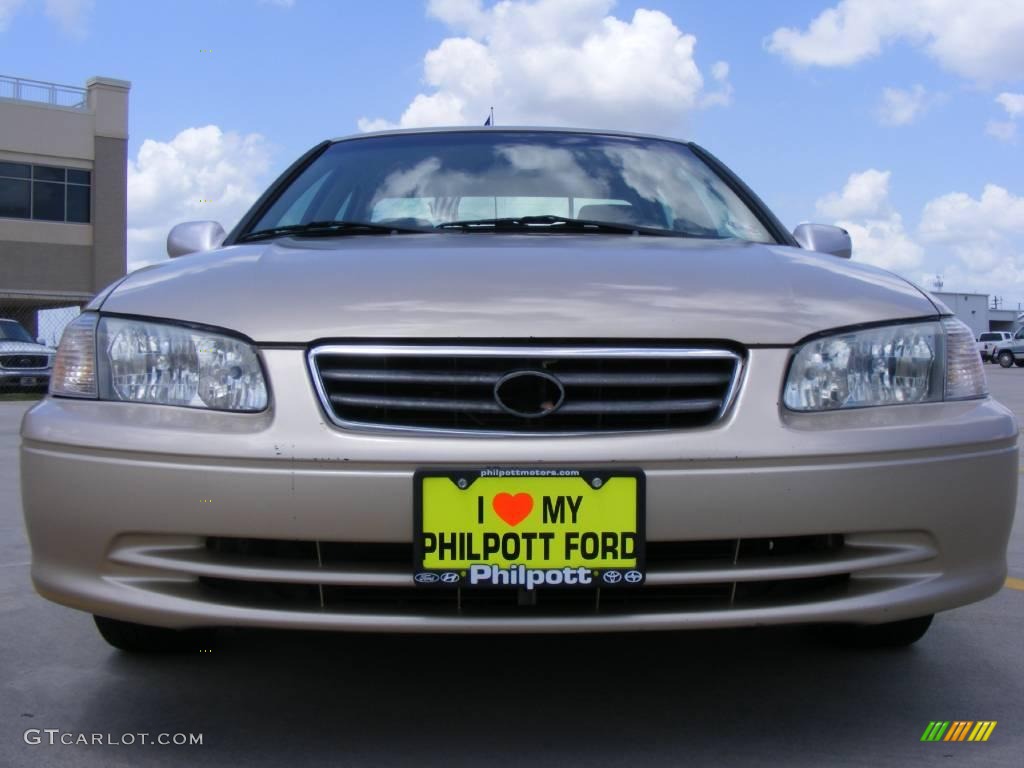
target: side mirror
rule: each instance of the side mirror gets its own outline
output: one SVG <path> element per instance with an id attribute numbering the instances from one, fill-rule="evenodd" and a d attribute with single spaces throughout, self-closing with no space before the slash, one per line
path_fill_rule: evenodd
<path id="1" fill-rule="evenodd" d="M 852 241 L 847 231 L 839 227 L 827 225 L 808 223 L 801 223 L 793 230 L 793 235 L 801 247 L 807 250 L 824 253 L 847 259 L 851 258 L 852 250 Z"/>
<path id="2" fill-rule="evenodd" d="M 170 259 L 194 253 L 212 250 L 220 246 L 226 236 L 226 232 L 219 223 L 212 221 L 194 221 L 175 225 L 168 235 L 166 247 Z"/>
<path id="3" fill-rule="evenodd" d="M 47 346 L 45 338 L 41 336 L 40 336 L 36 338 L 36 343 L 42 346 Z"/>

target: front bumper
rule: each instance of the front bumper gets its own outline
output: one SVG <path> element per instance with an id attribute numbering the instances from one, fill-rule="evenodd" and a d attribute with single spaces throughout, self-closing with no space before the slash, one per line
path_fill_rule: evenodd
<path id="1" fill-rule="evenodd" d="M 787 363 L 787 350 L 752 350 L 738 400 L 725 420 L 710 428 L 683 432 L 539 438 L 448 437 L 351 432 L 331 426 L 320 409 L 299 349 L 263 351 L 275 398 L 263 415 L 233 415 L 167 407 L 47 398 L 27 413 L 22 430 L 22 489 L 37 591 L 56 602 L 114 618 L 165 626 L 235 625 L 379 631 L 607 631 L 833 621 L 877 623 L 928 614 L 982 599 L 1003 583 L 1018 480 L 1017 426 L 1010 412 L 991 399 L 808 415 L 781 412 L 776 399 Z M 720 558 L 671 555 L 650 564 L 642 599 L 563 604 L 540 597 L 536 606 L 477 605 L 469 591 L 437 601 L 412 588 L 411 563 L 396 554 L 412 540 L 413 471 L 423 466 L 520 466 L 540 463 L 583 468 L 623 464 L 646 472 L 646 536 L 669 552 L 688 542 L 724 542 L 735 556 Z M 212 537 L 277 542 L 282 546 L 228 549 L 209 545 Z M 781 544 L 774 555 L 738 556 L 750 539 Z M 302 559 L 285 541 L 316 545 L 316 558 Z M 790 549 L 791 542 L 828 541 L 828 546 Z M 327 560 L 320 553 L 340 546 L 346 554 Z"/>

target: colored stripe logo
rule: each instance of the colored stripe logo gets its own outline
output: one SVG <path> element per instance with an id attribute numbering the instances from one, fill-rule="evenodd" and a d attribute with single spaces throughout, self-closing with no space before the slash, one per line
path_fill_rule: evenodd
<path id="1" fill-rule="evenodd" d="M 920 738 L 922 742 L 929 741 L 933 742 L 938 741 L 988 741 L 998 721 L 931 721 Z"/>

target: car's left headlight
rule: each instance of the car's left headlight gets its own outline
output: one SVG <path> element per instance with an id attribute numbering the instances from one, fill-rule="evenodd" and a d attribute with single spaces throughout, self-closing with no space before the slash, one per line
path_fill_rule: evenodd
<path id="1" fill-rule="evenodd" d="M 820 411 L 908 403 L 921 403 L 982 397 L 989 393 L 973 334 L 965 324 L 953 317 L 941 320 L 879 327 L 842 333 L 809 341 L 798 349 L 792 361 L 784 390 L 784 405 L 794 411 Z"/>
<path id="2" fill-rule="evenodd" d="M 256 350 L 247 342 L 227 335 L 175 324 L 150 322 L 139 319 L 100 316 L 87 312 L 67 328 L 58 351 L 49 391 L 55 395 L 248 412 L 261 411 L 267 407 L 268 397 L 266 383 Z"/>

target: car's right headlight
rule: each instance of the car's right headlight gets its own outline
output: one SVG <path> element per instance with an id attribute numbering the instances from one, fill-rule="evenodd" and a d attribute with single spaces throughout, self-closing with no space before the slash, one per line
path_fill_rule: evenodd
<path id="1" fill-rule="evenodd" d="M 267 387 L 257 352 L 249 343 L 231 336 L 176 324 L 84 313 L 66 327 L 59 346 L 50 383 L 50 393 L 59 396 L 184 406 L 229 411 L 254 412 L 263 410 L 268 403 Z"/>
<path id="2" fill-rule="evenodd" d="M 969 328 L 955 317 L 942 320 L 885 326 L 840 333 L 809 341 L 798 349 L 792 361 L 784 390 L 784 405 L 794 411 L 821 411 L 907 403 L 921 403 L 982 397 L 987 394 L 987 385 L 974 338 Z"/>

